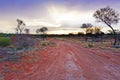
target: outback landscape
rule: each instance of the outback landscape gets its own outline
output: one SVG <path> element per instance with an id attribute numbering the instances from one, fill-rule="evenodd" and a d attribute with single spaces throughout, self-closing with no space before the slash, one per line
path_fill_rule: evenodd
<path id="1" fill-rule="evenodd" d="M 0 80 L 120 80 L 120 21 L 119 23 L 120 17 L 120 12 L 119 14 L 120 9 L 117 5 L 120 1 L 115 2 L 112 0 L 109 2 L 102 0 L 98 3 L 94 1 L 89 3 L 99 5 L 94 11 L 94 6 L 88 5 L 82 13 L 82 10 L 78 12 L 77 8 L 78 3 L 82 5 L 87 3 L 87 0 L 83 3 L 84 1 L 77 0 L 73 1 L 74 0 L 66 1 L 68 0 L 63 1 L 51 0 L 51 2 L 47 1 L 37 0 L 21 1 L 23 0 L 16 0 L 12 3 L 7 0 L 4 1 L 1 1 L 2 5 L 4 12 L 8 11 L 10 14 L 6 14 L 13 17 L 2 18 L 6 17 L 5 13 L 3 15 L 1 7 L 0 10 L 1 11 L 0 18 L 1 16 L 0 23 Z M 43 4 L 47 4 L 47 7 L 50 8 L 47 15 L 47 11 L 44 17 L 39 17 L 41 18 L 40 22 L 35 16 L 39 14 L 37 13 L 35 14 L 31 12 L 32 9 L 35 10 L 41 9 L 39 16 L 43 16 L 42 12 L 45 13 L 46 5 L 44 9 Z M 21 11 L 18 15 L 17 12 L 13 15 L 12 11 L 14 6 Z M 23 7 L 28 9 L 24 10 L 29 12 L 30 7 L 30 13 L 25 12 L 26 16 L 21 14 L 24 13 Z M 13 6 L 10 10 L 11 11 L 7 10 L 9 6 Z M 106 3 L 104 8 L 102 3 Z M 71 6 L 70 10 L 66 8 Z M 14 24 L 14 27 L 8 26 Z M 116 5 L 111 4 L 116 2 Z M 64 3 L 68 6 L 63 6 Z M 91 15 L 90 11 L 92 11 L 92 15 Z M 82 15 L 80 17 L 78 13 Z M 48 15 L 52 15 L 49 18 Z M 21 6 L 21 4 L 24 5 L 25 6 Z M 107 6 L 107 4 L 111 6 Z M 18 18 L 15 16 L 19 16 Z M 92 18 L 90 17 L 88 16 L 92 16 Z M 4 28 L 2 27 L 7 26 Z M 91 21 L 94 20 L 94 22 Z M 54 3 L 54 8 L 53 6 Z M 41 7 L 42 4 L 42 8 Z"/>

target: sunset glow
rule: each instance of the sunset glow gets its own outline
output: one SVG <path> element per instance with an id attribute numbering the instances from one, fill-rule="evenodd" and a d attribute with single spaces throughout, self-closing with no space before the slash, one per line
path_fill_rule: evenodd
<path id="1" fill-rule="evenodd" d="M 88 0 L 84 1 L 80 0 L 43 0 L 14 0 L 13 2 L 9 0 L 1 0 L 0 5 L 0 13 L 1 11 L 0 18 L 0 32 L 15 33 L 15 30 L 14 30 L 17 25 L 16 19 L 18 18 L 23 20 L 26 24 L 26 28 L 27 28 L 31 29 L 31 33 L 35 33 L 35 30 L 43 26 L 45 26 L 49 28 L 48 32 L 46 33 L 53 33 L 54 35 L 54 32 L 58 31 L 57 33 L 67 34 L 70 31 L 75 32 L 79 32 L 80 26 L 84 23 L 90 23 L 94 25 L 94 26 L 98 26 L 102 27 L 103 30 L 106 31 L 109 29 L 107 26 L 101 23 L 97 23 L 94 18 L 93 15 L 94 11 L 98 9 L 106 6 L 110 6 L 117 10 L 119 13 L 120 7 L 119 2 L 118 0 L 116 1 L 113 0 L 109 1 L 106 2 L 106 0 L 96 1 L 92 1 Z M 120 29 L 120 24 L 114 26 L 115 29 Z M 60 28 L 62 28 L 60 27 L 67 29 L 62 32 Z M 74 31 L 70 28 L 78 28 L 74 30 Z"/>

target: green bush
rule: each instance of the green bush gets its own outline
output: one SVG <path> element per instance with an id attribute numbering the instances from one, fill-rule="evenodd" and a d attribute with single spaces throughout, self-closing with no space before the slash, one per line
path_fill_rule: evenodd
<path id="1" fill-rule="evenodd" d="M 0 37 L 0 47 L 5 47 L 10 45 L 10 39 L 6 37 Z"/>

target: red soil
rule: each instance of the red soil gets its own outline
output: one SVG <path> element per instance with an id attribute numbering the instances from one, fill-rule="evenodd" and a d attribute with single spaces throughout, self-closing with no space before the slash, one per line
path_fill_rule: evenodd
<path id="1" fill-rule="evenodd" d="M 84 48 L 80 45 L 64 41 L 56 41 L 58 40 L 54 41 L 57 44 L 54 46 L 49 46 L 41 50 L 34 52 L 33 53 L 39 57 L 40 55 L 40 59 L 39 61 L 31 62 L 27 61 L 32 58 L 27 56 L 26 58 L 24 57 L 22 61 L 18 63 L 0 63 L 0 67 L 2 67 L 3 64 L 5 64 L 15 70 L 13 71 L 5 73 L 3 79 L 1 78 L 0 80 L 120 80 L 120 53 L 114 53 L 110 51 L 102 50 L 96 50 L 85 48 Z M 34 58 L 34 57 L 35 56 L 31 57 Z"/>

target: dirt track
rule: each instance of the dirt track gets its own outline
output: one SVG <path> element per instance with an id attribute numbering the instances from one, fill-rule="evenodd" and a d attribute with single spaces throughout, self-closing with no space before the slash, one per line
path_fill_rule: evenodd
<path id="1" fill-rule="evenodd" d="M 116 53 L 116 54 L 109 51 L 97 50 L 90 49 L 84 48 L 81 46 L 73 43 L 62 41 L 55 41 L 56 43 L 57 44 L 53 47 L 46 47 L 44 50 L 40 51 L 41 56 L 41 60 L 40 60 L 39 64 L 36 65 L 36 67 L 34 67 L 32 72 L 31 73 L 27 73 L 22 76 L 23 74 L 21 76 L 19 80 L 120 80 L 120 54 L 118 53 Z M 18 79 L 14 79 L 12 80 L 16 80 Z"/>

